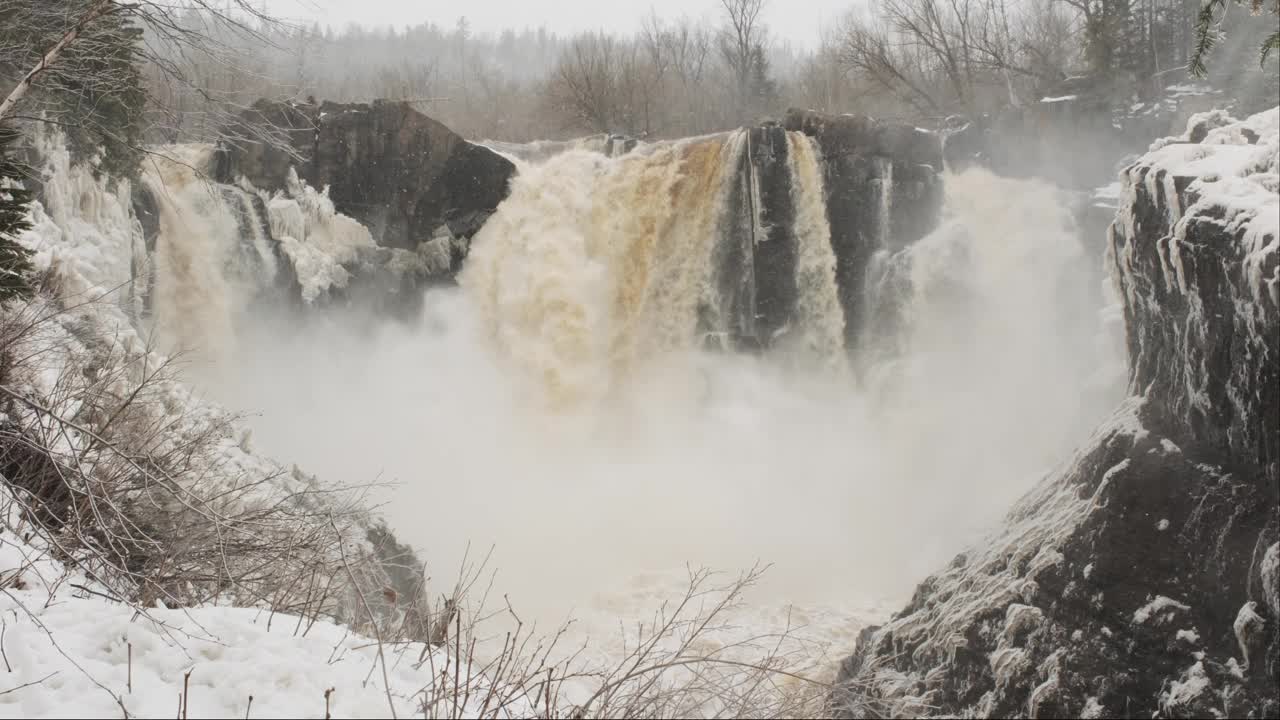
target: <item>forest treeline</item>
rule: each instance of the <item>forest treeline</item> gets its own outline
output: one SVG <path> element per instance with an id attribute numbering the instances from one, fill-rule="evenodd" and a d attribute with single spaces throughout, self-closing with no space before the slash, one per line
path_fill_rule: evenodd
<path id="1" fill-rule="evenodd" d="M 1276 62 L 1258 57 L 1275 43 L 1280 0 L 1210 0 L 965 0 L 877 0 L 852 6 L 842 20 L 825 29 L 813 47 L 797 49 L 773 38 L 762 13 L 768 0 L 703 0 L 704 19 L 648 17 L 631 33 L 558 34 L 546 28 L 476 33 L 464 18 L 447 27 L 429 22 L 403 28 L 324 27 L 271 19 L 248 0 L 120 3 L 115 0 L 0 0 L 0 87 L 11 87 L 91 9 L 107 8 L 40 78 L 38 95 L 17 113 L 65 122 L 78 146 L 103 149 L 108 170 L 121 169 L 136 161 L 143 143 L 206 139 L 224 127 L 226 117 L 262 97 L 350 102 L 383 98 L 405 100 L 469 138 L 514 141 L 561 138 L 604 132 L 650 137 L 688 136 L 740 126 L 797 106 L 835 113 L 857 112 L 924 123 L 1033 103 L 1068 86 L 1105 94 L 1119 106 L 1152 100 L 1167 86 L 1188 82 L 1189 69 L 1207 73 L 1216 86 L 1244 94 L 1276 84 Z"/>
<path id="2" fill-rule="evenodd" d="M 708 19 L 647 17 L 632 34 L 586 33 L 562 36 L 545 28 L 476 34 L 464 19 L 449 27 L 428 23 L 402 29 L 333 28 L 272 24 L 259 29 L 269 43 L 241 34 L 225 39 L 242 59 L 237 65 L 207 68 L 202 83 L 217 101 L 243 105 L 265 95 L 353 102 L 379 98 L 406 99 L 467 137 L 519 141 L 609 132 L 655 137 L 688 136 L 740 126 L 797 106 L 829 112 L 860 112 L 921 122 L 957 114 L 968 115 L 1038 101 L 1073 78 L 1124 103 L 1151 100 L 1166 86 L 1188 82 L 1201 3 L 1192 0 L 875 0 L 828 29 L 812 49 L 797 49 L 775 40 L 761 15 L 766 0 L 705 0 Z M 1258 47 L 1276 27 L 1276 0 L 1271 7 L 1230 5 L 1220 9 L 1207 31 L 1226 38 L 1210 51 L 1209 79 L 1220 85 L 1275 86 L 1275 61 L 1258 63 Z M 164 103 L 196 118 L 208 99 L 179 87 Z M 181 139 L 194 129 L 178 125 L 167 139 Z M 156 94 L 167 90 L 148 74 Z"/>

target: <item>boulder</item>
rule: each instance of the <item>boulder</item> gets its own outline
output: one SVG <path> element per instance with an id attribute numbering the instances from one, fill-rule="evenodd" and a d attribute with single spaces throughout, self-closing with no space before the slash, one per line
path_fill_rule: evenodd
<path id="1" fill-rule="evenodd" d="M 506 196 L 515 165 L 494 151 L 466 141 L 441 124 L 403 102 L 376 101 L 371 104 L 299 104 L 264 101 L 257 102 L 228 131 L 217 164 L 217 178 L 224 183 L 243 177 L 256 187 L 273 190 L 285 187 L 290 167 L 311 186 L 327 190 L 338 211 L 356 219 L 368 227 L 380 246 L 413 250 L 445 229 L 456 241 L 469 239 Z M 276 142 L 248 139 L 274 133 Z"/>

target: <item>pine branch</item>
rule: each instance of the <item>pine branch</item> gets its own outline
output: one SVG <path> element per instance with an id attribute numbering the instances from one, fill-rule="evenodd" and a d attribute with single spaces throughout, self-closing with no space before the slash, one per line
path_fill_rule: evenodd
<path id="1" fill-rule="evenodd" d="M 1280 32 L 1274 32 L 1263 43 L 1260 50 L 1260 65 L 1264 66 L 1269 55 L 1272 50 L 1280 50 Z"/>
<path id="2" fill-rule="evenodd" d="M 1192 55 L 1188 64 L 1188 71 L 1194 77 L 1203 79 L 1207 74 L 1206 58 L 1219 39 L 1219 33 L 1216 25 L 1215 12 L 1225 8 L 1226 0 L 1208 0 L 1202 7 L 1198 13 L 1195 27 L 1195 43 Z"/>

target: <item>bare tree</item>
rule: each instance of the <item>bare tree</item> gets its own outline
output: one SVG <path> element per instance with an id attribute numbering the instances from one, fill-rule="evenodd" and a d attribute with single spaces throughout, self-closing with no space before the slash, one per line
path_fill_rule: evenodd
<path id="1" fill-rule="evenodd" d="M 1075 21 L 1057 5 L 1042 1 L 1013 6 L 1005 0 L 883 0 L 874 16 L 849 16 L 839 45 L 843 65 L 900 101 L 914 113 L 939 116 L 955 112 L 971 114 L 1004 104 L 1021 105 L 1024 97 L 1063 79 L 1079 52 L 1071 31 Z"/>
<path id="2" fill-rule="evenodd" d="M 136 127 L 145 108 L 150 123 L 178 127 L 188 124 L 191 112 L 211 113 L 233 109 L 212 101 L 234 78 L 234 69 L 257 56 L 241 52 L 238 44 L 272 45 L 266 31 L 277 24 L 250 0 L 191 0 L 179 4 L 163 0 L 0 0 L 0 14 L 8 31 L 0 44 L 0 89 L 5 95 L 0 104 L 0 120 L 18 119 L 92 130 L 97 139 L 127 147 L 137 158 L 146 152 Z M 196 106 L 187 99 L 194 95 L 207 101 Z M 102 102 L 117 103 L 114 110 L 103 109 Z M 222 126 L 222 120 L 204 122 L 205 126 Z M 145 66 L 148 83 L 137 73 Z"/>
<path id="3" fill-rule="evenodd" d="M 553 74 L 549 89 L 554 103 L 570 117 L 574 125 L 598 132 L 610 132 L 618 115 L 618 77 L 620 60 L 616 39 L 602 33 L 589 33 L 576 39 L 563 54 Z"/>
<path id="4" fill-rule="evenodd" d="M 860 74 L 903 103 L 922 115 L 933 116 L 942 114 L 943 110 L 931 87 L 924 67 L 912 62 L 910 55 L 895 43 L 891 28 L 886 23 L 851 17 L 846 27 L 839 51 L 842 62 L 852 71 Z"/>
<path id="5" fill-rule="evenodd" d="M 760 18 L 766 0 L 721 0 L 725 21 L 718 38 L 719 50 L 733 77 L 736 91 L 736 102 L 735 113 L 740 121 L 745 118 L 749 110 L 754 72 L 763 55 L 767 31 Z"/>
<path id="6" fill-rule="evenodd" d="M 665 130 L 678 134 L 695 134 L 713 129 L 713 123 L 708 122 L 708 82 L 712 61 L 713 34 L 710 28 L 696 24 L 686 18 L 671 24 L 664 23 L 655 16 L 651 16 L 642 28 L 640 40 L 647 48 L 661 78 L 660 83 L 666 117 Z"/>

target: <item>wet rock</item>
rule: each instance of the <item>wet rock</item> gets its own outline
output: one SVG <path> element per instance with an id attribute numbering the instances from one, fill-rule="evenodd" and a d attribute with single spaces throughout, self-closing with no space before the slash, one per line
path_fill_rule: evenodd
<path id="1" fill-rule="evenodd" d="M 1109 717 L 1277 717 L 1280 709 L 1275 678 L 1280 670 L 1280 624 L 1274 596 L 1280 523 L 1280 305 L 1271 288 L 1280 286 L 1280 253 L 1273 233 L 1278 189 L 1275 161 L 1280 119 L 1280 109 L 1244 120 L 1167 141 L 1125 171 L 1120 212 L 1108 235 L 1114 275 L 1124 297 L 1133 398 L 1126 401 L 1061 471 L 1046 478 L 1011 510 L 1000 531 L 921 584 L 909 605 L 881 627 L 865 630 L 841 671 L 834 705 L 844 716 Z"/>
<path id="2" fill-rule="evenodd" d="M 766 344 L 783 331 L 792 318 L 797 298 L 796 273 L 797 246 L 793 228 L 795 210 L 792 199 L 793 182 L 786 131 L 775 123 L 749 129 L 749 162 L 755 187 L 752 200 L 760 205 L 755 210 L 759 222 L 755 231 L 752 275 L 755 283 L 755 318 L 757 335 Z"/>
<path id="3" fill-rule="evenodd" d="M 938 226 L 943 197 L 940 173 L 943 168 L 942 143 L 936 134 L 907 125 L 888 123 L 860 115 L 830 115 L 795 109 L 788 111 L 783 126 L 815 138 L 821 150 L 831 239 L 837 260 L 837 279 L 845 320 L 846 344 L 853 348 L 862 343 L 870 308 L 878 302 L 867 291 L 868 268 L 877 252 L 898 250 L 914 243 Z"/>
<path id="4" fill-rule="evenodd" d="M 415 250 L 419 244 L 430 240 L 443 227 L 459 239 L 470 238 L 507 195 L 509 180 L 515 170 L 511 162 L 487 148 L 467 142 L 441 124 L 401 102 L 377 101 L 371 104 L 293 104 L 259 101 L 229 129 L 217 166 L 218 179 L 227 183 L 242 176 L 256 187 L 271 190 L 284 188 L 291 166 L 311 187 L 326 188 L 338 211 L 363 223 L 381 246 Z M 280 144 L 241 139 L 261 136 L 265 128 L 271 128 Z"/>

